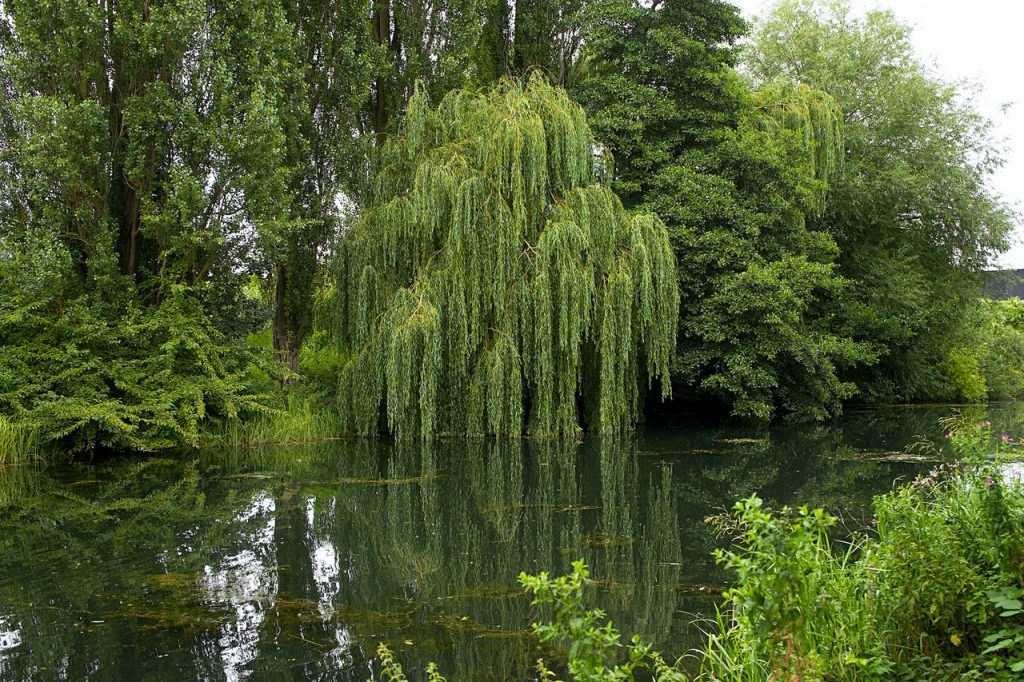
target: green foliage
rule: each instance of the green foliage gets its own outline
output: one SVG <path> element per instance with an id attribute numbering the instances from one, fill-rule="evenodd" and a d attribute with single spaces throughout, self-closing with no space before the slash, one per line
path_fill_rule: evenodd
<path id="1" fill-rule="evenodd" d="M 970 327 L 972 344 L 980 356 L 981 371 L 988 391 L 986 397 L 993 399 L 1008 399 L 1024 395 L 1024 303 L 1015 298 L 1008 300 L 984 300 L 979 307 L 976 320 Z"/>
<path id="2" fill-rule="evenodd" d="M 518 581 L 533 595 L 533 605 L 551 607 L 554 612 L 554 621 L 533 624 L 533 631 L 542 642 L 553 642 L 568 646 L 568 668 L 573 680 L 592 682 L 619 680 L 633 680 L 635 671 L 650 669 L 658 682 L 680 681 L 684 679 L 679 671 L 665 664 L 661 657 L 635 635 L 628 645 L 623 646 L 619 632 L 610 621 L 603 624 L 606 615 L 599 609 L 584 608 L 583 591 L 589 580 L 589 572 L 581 559 L 573 563 L 571 574 L 553 579 L 543 572 L 536 576 L 521 574 Z M 551 679 L 542 661 L 537 665 L 543 679 Z M 626 662 L 614 663 L 624 649 Z"/>
<path id="3" fill-rule="evenodd" d="M 981 653 L 984 665 L 994 672 L 998 671 L 1013 674 L 1024 673 L 1024 616 L 1024 609 L 1021 601 L 1024 596 L 1024 589 L 1019 586 L 1006 586 L 999 588 L 985 591 L 991 606 L 1000 611 L 999 616 L 1004 627 L 983 639 L 984 643 L 989 645 Z"/>
<path id="4" fill-rule="evenodd" d="M 669 361 L 675 342 L 678 307 L 674 260 L 663 225 L 653 216 L 628 214 L 610 189 L 594 183 L 594 142 L 582 110 L 537 75 L 525 83 L 505 82 L 486 95 L 455 90 L 432 110 L 419 92 L 410 103 L 404 136 L 390 139 L 380 152 L 372 205 L 340 247 L 335 272 L 335 338 L 349 359 L 340 376 L 339 409 L 352 430 L 368 436 L 385 430 L 403 439 L 437 434 L 576 435 L 582 426 L 605 432 L 626 431 L 638 417 L 643 389 L 659 380 L 667 397 Z"/>
<path id="5" fill-rule="evenodd" d="M 810 229 L 807 218 L 819 210 L 825 180 L 816 173 L 836 170 L 813 159 L 833 153 L 805 146 L 809 119 L 792 130 L 780 126 L 775 105 L 763 112 L 753 109 L 713 152 L 702 155 L 703 173 L 684 167 L 665 172 L 666 183 L 651 193 L 646 202 L 669 222 L 679 262 L 684 315 L 677 364 L 677 377 L 727 401 L 737 415 L 768 418 L 777 410 L 820 419 L 840 410 L 841 401 L 853 395 L 856 387 L 842 376 L 847 368 L 873 360 L 869 350 L 846 335 L 836 314 L 848 283 L 835 271 L 836 243 L 827 232 Z M 821 111 L 837 115 L 834 107 L 824 106 Z M 831 146 L 837 140 L 822 135 Z M 808 104 L 803 111 L 820 111 Z M 821 97 L 805 90 L 805 97 Z"/>
<path id="6" fill-rule="evenodd" d="M 974 274 L 1005 246 L 1012 214 L 985 184 L 999 161 L 989 123 L 972 108 L 963 86 L 937 80 L 912 54 L 908 28 L 883 11 L 857 16 L 843 0 L 782 2 L 758 28 L 745 58 L 752 83 L 734 69 L 745 22 L 724 0 L 641 2 L 637 0 L 539 0 L 521 9 L 508 0 L 337 0 L 125 0 L 105 5 L 89 0 L 0 0 L 0 294 L 5 335 L 0 346 L 0 407 L 19 450 L 32 440 L 147 448 L 194 444 L 210 418 L 241 439 L 237 415 L 266 413 L 271 382 L 306 378 L 305 399 L 338 404 L 347 431 L 364 435 L 578 435 L 581 431 L 622 432 L 639 420 L 649 391 L 720 400 L 735 414 L 766 419 L 779 412 L 824 419 L 851 397 L 979 400 L 1024 394 L 1024 329 L 1011 305 L 979 303 Z M 254 429 L 276 439 L 287 423 L 311 436 L 331 423 L 297 408 L 291 416 L 264 417 Z M 270 324 L 268 344 L 288 368 L 280 378 L 243 339 Z M 502 82 L 485 94 L 460 88 L 490 85 L 509 74 L 529 80 Z"/>
<path id="7" fill-rule="evenodd" d="M 294 372 L 299 370 L 299 351 L 313 327 L 313 296 L 321 278 L 322 252 L 345 224 L 346 212 L 338 198 L 343 193 L 356 196 L 363 187 L 370 136 L 353 134 L 363 123 L 371 80 L 385 68 L 384 51 L 374 44 L 367 26 L 367 4 L 354 0 L 303 0 L 280 3 L 291 35 L 287 43 L 289 64 L 282 71 L 281 125 L 286 144 L 288 218 L 266 225 L 260 232 L 262 250 L 270 257 L 269 269 L 274 291 L 273 347 Z"/>
<path id="8" fill-rule="evenodd" d="M 408 678 L 404 674 L 402 667 L 395 659 L 387 645 L 383 642 L 378 645 L 377 654 L 382 666 L 381 672 L 382 678 L 391 682 L 406 682 Z M 426 669 L 427 677 L 428 682 L 445 682 L 446 678 L 441 675 L 434 663 L 429 663 Z"/>
<path id="9" fill-rule="evenodd" d="M 836 412 L 856 388 L 841 376 L 847 368 L 873 359 L 862 344 L 855 343 L 837 322 L 836 312 L 847 283 L 833 267 L 838 252 L 832 235 L 807 221 L 824 210 L 827 185 L 841 172 L 843 157 L 843 124 L 841 108 L 831 96 L 803 85 L 770 84 L 752 91 L 732 68 L 735 56 L 732 46 L 743 26 L 735 7 L 722 2 L 652 4 L 616 0 L 593 4 L 584 22 L 585 48 L 593 68 L 573 92 L 586 107 L 596 134 L 614 155 L 613 184 L 628 206 L 653 211 L 667 224 L 678 262 L 681 302 L 679 347 L 673 367 L 673 379 L 689 390 L 676 393 L 719 397 L 737 415 L 768 418 L 778 410 L 819 419 Z"/>
<path id="10" fill-rule="evenodd" d="M 778 137 L 796 138 L 798 167 L 809 176 L 809 181 L 805 180 L 803 190 L 813 194 L 813 213 L 818 216 L 824 211 L 828 186 L 840 176 L 844 161 L 844 115 L 839 103 L 829 94 L 799 83 L 794 86 L 782 83 L 770 83 L 753 92 L 754 105 L 759 114 L 754 120 L 754 124 Z"/>
<path id="11" fill-rule="evenodd" d="M 1020 589 L 1024 581 L 1024 496 L 1019 463 L 1004 469 L 1006 458 L 1019 459 L 1019 449 L 1006 434 L 996 438 L 988 423 L 955 425 L 948 438 L 950 448 L 969 463 L 942 464 L 914 482 L 876 500 L 877 536 L 867 536 L 838 557 L 829 545 L 827 530 L 836 520 L 820 511 L 768 513 L 756 497 L 737 505 L 737 518 L 743 531 L 737 549 L 719 554 L 719 560 L 736 572 L 738 581 L 728 594 L 731 624 L 720 618 L 718 631 L 711 636 L 702 660 L 704 676 L 710 679 L 759 679 L 782 673 L 792 678 L 871 679 L 1013 679 L 1022 667 Z"/>
<path id="12" fill-rule="evenodd" d="M 988 388 L 983 375 L 980 361 L 974 349 L 959 346 L 950 349 L 940 367 L 949 383 L 952 397 L 974 402 L 983 400 L 988 394 Z"/>
<path id="13" fill-rule="evenodd" d="M 50 300 L 25 301 L 15 296 L 0 302 L 0 410 L 22 428 L 35 430 L 41 442 L 58 444 L 76 450 L 99 446 L 148 450 L 183 445 L 198 446 L 204 423 L 213 417 L 234 418 L 269 411 L 271 402 L 266 372 L 259 372 L 260 356 L 229 343 L 206 319 L 196 302 L 182 292 L 174 293 L 157 306 L 142 309 L 101 302 L 87 296 L 67 303 L 56 313 Z"/>
<path id="14" fill-rule="evenodd" d="M 208 446 L 236 448 L 263 445 L 290 445 L 305 444 L 337 438 L 342 431 L 342 426 L 332 405 L 324 403 L 315 396 L 302 389 L 295 389 L 288 394 L 284 406 L 277 409 L 269 409 L 247 418 L 238 417 L 215 420 L 205 427 L 200 439 L 201 445 Z"/>
<path id="15" fill-rule="evenodd" d="M 732 68 L 735 56 L 733 45 L 745 27 L 736 7 L 720 0 L 689 2 L 644 3 L 633 0 L 601 0 L 589 3 L 582 13 L 584 76 L 571 92 L 585 107 L 597 138 L 614 155 L 613 186 L 629 208 L 643 204 L 657 185 L 661 174 L 679 166 L 697 166 L 703 152 L 715 148 L 726 131 L 735 127 L 743 97 L 743 87 Z"/>
<path id="16" fill-rule="evenodd" d="M 47 239 L 64 245 L 81 278 L 106 276 L 114 269 L 156 289 L 173 284 L 203 282 L 235 254 L 242 223 L 260 229 L 284 217 L 286 177 L 279 80 L 286 67 L 287 24 L 278 3 L 268 0 L 237 2 L 176 0 L 153 7 L 141 0 L 132 0 L 103 8 L 87 0 L 64 0 L 49 4 L 13 0 L 4 4 L 12 32 L 0 65 L 9 88 L 11 124 L 2 131 L 3 185 L 10 190 L 1 215 L 6 230 L 14 234 L 42 231 Z"/>
<path id="17" fill-rule="evenodd" d="M 993 192 L 987 181 L 1001 162 L 998 142 L 993 138 L 991 124 L 975 110 L 970 84 L 943 82 L 914 55 L 910 28 L 888 11 L 855 12 L 848 0 L 787 0 L 779 3 L 754 27 L 752 44 L 745 54 L 747 66 L 758 83 L 800 83 L 831 94 L 844 112 L 845 171 L 831 182 L 830 199 L 819 223 L 836 237 L 838 273 L 851 282 L 835 312 L 849 336 L 870 346 L 878 364 L 844 371 L 843 379 L 856 383 L 867 399 L 882 400 L 978 397 L 983 391 L 971 352 L 961 350 L 979 309 L 977 273 L 1004 249 L 1013 221 L 1012 212 Z"/>
<path id="18" fill-rule="evenodd" d="M 372 131 L 380 142 L 399 127 L 404 108 L 417 87 L 424 88 L 431 98 L 438 100 L 451 90 L 472 85 L 488 85 L 506 73 L 504 69 L 478 58 L 488 40 L 484 38 L 485 24 L 493 20 L 488 37 L 501 43 L 511 29 L 509 16 L 494 11 L 498 3 L 491 0 L 425 0 L 413 3 L 396 0 L 377 0 L 369 4 L 371 39 L 381 62 L 374 74 L 374 80 L 360 132 Z"/>
<path id="19" fill-rule="evenodd" d="M 815 678 L 824 674 L 822 664 L 813 654 L 816 645 L 809 637 L 808 619 L 823 612 L 825 605 L 818 602 L 831 572 L 842 570 L 843 563 L 837 565 L 829 544 L 827 532 L 837 520 L 818 509 L 801 508 L 792 513 L 786 508 L 778 516 L 764 511 L 762 501 L 756 496 L 735 505 L 736 520 L 743 530 L 741 551 L 718 551 L 716 555 L 719 562 L 736 573 L 737 584 L 724 595 L 730 603 L 735 627 L 753 635 L 755 650 L 751 653 L 772 671 L 780 672 L 788 678 Z M 818 573 L 823 566 L 825 574 Z"/>
<path id="20" fill-rule="evenodd" d="M 989 399 L 1011 399 L 1024 394 L 1024 306 L 1019 299 L 1003 300 L 980 299 L 967 313 L 962 327 L 956 336 L 956 344 L 948 352 L 938 367 L 941 379 L 940 387 L 936 391 L 936 398 L 977 402 Z"/>
<path id="21" fill-rule="evenodd" d="M 3 3 L 5 37 L 0 69 L 5 94 L 0 139 L 0 369 L 0 413 L 38 433 L 41 440 L 80 449 L 96 446 L 148 449 L 197 444 L 205 421 L 267 411 L 271 380 L 260 354 L 242 346 L 241 337 L 267 320 L 265 309 L 245 293 L 256 235 L 268 235 L 287 218 L 288 169 L 284 108 L 290 35 L 281 4 L 272 0 L 234 2 L 179 0 L 155 4 L 133 0 L 101 6 L 85 0 L 39 3 L 16 0 Z"/>
<path id="22" fill-rule="evenodd" d="M 344 362 L 333 342 L 321 329 L 312 334 L 303 346 L 300 367 L 300 374 L 302 378 L 301 392 L 326 405 L 332 410 L 336 399 L 338 375 Z"/>

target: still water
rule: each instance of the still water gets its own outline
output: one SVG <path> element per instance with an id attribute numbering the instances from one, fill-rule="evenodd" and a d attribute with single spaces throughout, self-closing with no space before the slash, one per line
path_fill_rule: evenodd
<path id="1" fill-rule="evenodd" d="M 539 655 L 557 663 L 559 652 L 542 648 L 528 633 L 533 610 L 517 585 L 519 571 L 564 573 L 573 559 L 585 558 L 597 582 L 590 597 L 610 614 L 625 633 L 638 633 L 674 658 L 700 643 L 695 620 L 710 613 L 727 576 L 713 563 L 713 549 L 724 544 L 704 520 L 754 492 L 774 503 L 825 506 L 852 532 L 870 526 L 870 499 L 945 457 L 927 447 L 906 448 L 927 438 L 942 443 L 939 422 L 952 408 L 894 408 L 850 413 L 826 426 L 780 425 L 765 429 L 741 424 L 649 429 L 634 439 L 615 442 L 592 440 L 578 446 L 538 442 L 405 445 L 335 442 L 309 447 L 266 448 L 241 452 L 207 451 L 171 458 L 136 458 L 45 467 L 0 469 L 0 680 L 362 680 L 379 678 L 372 654 L 380 640 L 388 643 L 409 672 L 435 660 L 450 680 L 527 680 Z M 1019 405 L 977 409 L 971 418 L 990 418 L 1006 430 L 1020 433 Z"/>

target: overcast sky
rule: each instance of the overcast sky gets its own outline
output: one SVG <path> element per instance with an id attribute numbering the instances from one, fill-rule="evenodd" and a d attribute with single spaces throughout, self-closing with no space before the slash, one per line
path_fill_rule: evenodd
<path id="1" fill-rule="evenodd" d="M 993 180 L 994 189 L 1020 209 L 1024 203 L 1024 40 L 1020 32 L 1024 22 L 1024 3 L 1019 0 L 851 0 L 853 6 L 860 10 L 880 8 L 892 10 L 899 18 L 914 27 L 913 41 L 920 58 L 933 65 L 941 76 L 949 80 L 967 78 L 980 83 L 985 88 L 977 102 L 978 109 L 996 123 L 998 135 L 1006 140 L 1006 165 L 998 171 Z M 1003 267 L 1024 268 L 1024 226 L 1018 225 L 1015 237 L 1016 243 L 998 264 Z M 729 0 L 751 18 L 774 5 L 774 0 Z M 1006 113 L 1000 109 L 1005 103 L 1014 105 Z"/>

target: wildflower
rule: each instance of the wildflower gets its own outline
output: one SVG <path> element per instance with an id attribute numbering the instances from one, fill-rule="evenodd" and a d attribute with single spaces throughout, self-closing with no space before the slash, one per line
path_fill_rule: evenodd
<path id="1" fill-rule="evenodd" d="M 1012 441 L 1012 439 L 1009 435 L 1005 433 L 1001 435 L 1001 441 L 1004 443 Z"/>
<path id="2" fill-rule="evenodd" d="M 992 487 L 993 483 L 992 477 L 990 476 L 986 476 L 985 479 L 985 486 L 988 487 Z"/>
<path id="3" fill-rule="evenodd" d="M 946 434 L 945 438 L 948 440 L 952 438 L 954 434 L 953 435 L 953 431 L 951 431 Z"/>

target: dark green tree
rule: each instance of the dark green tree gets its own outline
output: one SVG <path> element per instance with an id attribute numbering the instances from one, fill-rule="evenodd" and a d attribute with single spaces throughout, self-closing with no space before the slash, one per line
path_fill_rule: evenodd
<path id="1" fill-rule="evenodd" d="M 120 272 L 140 285 L 202 282 L 232 254 L 238 226 L 246 220 L 257 224 L 280 219 L 285 201 L 284 150 L 276 98 L 278 73 L 283 70 L 288 37 L 284 17 L 274 1 L 256 0 L 226 3 L 189 1 L 104 3 L 70 0 L 45 4 L 7 0 L 2 7 L 11 24 L 3 65 L 13 120 L 3 144 L 9 208 L 5 215 L 10 232 L 45 229 L 66 248 L 82 279 Z M 116 270 L 105 270 L 108 255 L 116 259 Z"/>
<path id="2" fill-rule="evenodd" d="M 245 279 L 235 276 L 253 236 L 289 218 L 287 147 L 281 115 L 281 74 L 286 72 L 292 39 L 284 13 L 276 0 L 187 0 L 103 2 L 76 0 L 43 3 L 5 0 L 0 7 L 5 20 L 0 79 L 5 88 L 0 144 L 0 409 L 78 447 L 100 444 L 146 448 L 197 442 L 199 424 L 210 416 L 234 416 L 262 405 L 256 378 L 247 371 L 250 354 L 227 343 L 206 305 L 212 287 L 236 286 Z"/>
<path id="3" fill-rule="evenodd" d="M 660 0 L 649 4 L 632 0 L 595 0 L 582 11 L 582 31 L 585 41 L 583 77 L 570 93 L 584 104 L 597 138 L 608 147 L 614 159 L 614 188 L 628 205 L 638 205 L 654 188 L 657 174 L 689 150 L 715 147 L 725 131 L 737 125 L 743 104 L 743 88 L 732 68 L 736 58 L 734 44 L 746 27 L 736 8 L 723 0 Z"/>
<path id="4" fill-rule="evenodd" d="M 289 208 L 286 219 L 268 225 L 262 230 L 263 246 L 270 262 L 270 280 L 274 286 L 273 347 L 292 372 L 299 372 L 300 349 L 313 327 L 313 296 L 325 250 L 344 224 L 346 207 L 359 197 L 368 173 L 369 135 L 360 134 L 373 78 L 385 69 L 384 52 L 375 45 L 367 28 L 364 2 L 325 0 L 306 0 L 283 4 L 292 36 L 288 63 L 294 66 L 281 73 L 282 131 L 285 137 Z"/>
<path id="5" fill-rule="evenodd" d="M 853 387 L 839 378 L 839 369 L 866 356 L 834 323 L 835 303 L 844 285 L 833 268 L 837 247 L 828 233 L 813 229 L 807 218 L 822 209 L 827 185 L 841 164 L 842 134 L 837 105 L 827 95 L 804 88 L 767 88 L 754 92 L 734 71 L 735 42 L 745 26 L 734 6 L 717 0 L 641 3 L 630 0 L 606 0 L 589 5 L 584 22 L 586 75 L 573 92 L 586 107 L 597 138 L 607 145 L 615 160 L 613 184 L 627 206 L 656 212 L 668 226 L 679 264 L 681 334 L 674 369 L 675 381 L 687 388 L 676 395 L 716 395 L 738 415 L 768 417 L 778 408 L 817 418 L 836 411 Z"/>

